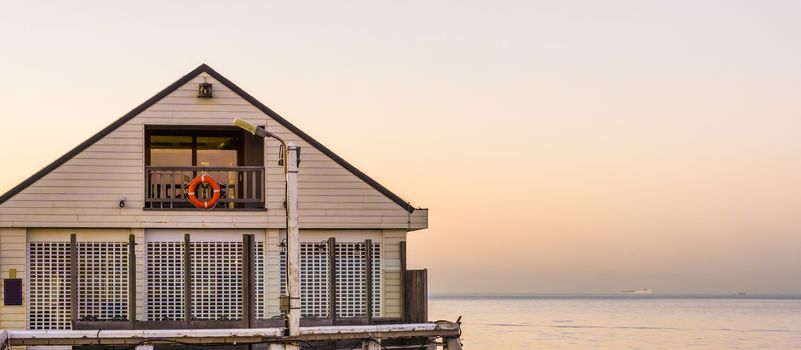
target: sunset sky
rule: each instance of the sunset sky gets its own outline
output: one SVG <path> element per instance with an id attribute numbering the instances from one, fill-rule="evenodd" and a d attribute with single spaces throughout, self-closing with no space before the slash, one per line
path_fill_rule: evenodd
<path id="1" fill-rule="evenodd" d="M 596 293 L 644 287 L 667 293 L 801 293 L 801 14 L 799 1 L 396 1 L 245 2 L 234 4 L 219 1 L 127 2 L 108 1 L 47 3 L 0 0 L 0 121 L 0 192 L 6 191 L 202 63 L 206 63 L 378 181 L 417 206 L 430 208 L 430 228 L 409 234 L 410 268 L 429 268 L 431 293 Z"/>

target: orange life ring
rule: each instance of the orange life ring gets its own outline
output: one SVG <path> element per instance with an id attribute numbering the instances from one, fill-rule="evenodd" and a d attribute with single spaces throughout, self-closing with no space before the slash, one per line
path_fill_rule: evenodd
<path id="1" fill-rule="evenodd" d="M 198 208 L 205 209 L 212 207 L 217 203 L 221 196 L 219 183 L 210 176 L 205 174 L 198 176 L 191 181 L 188 187 L 188 199 L 191 204 Z M 212 198 L 206 201 L 202 201 L 198 199 L 195 191 L 198 185 L 205 182 L 209 184 L 213 191 Z"/>

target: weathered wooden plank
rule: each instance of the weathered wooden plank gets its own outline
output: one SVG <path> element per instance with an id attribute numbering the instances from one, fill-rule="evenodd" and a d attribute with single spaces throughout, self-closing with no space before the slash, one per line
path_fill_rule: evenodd
<path id="1" fill-rule="evenodd" d="M 129 339 L 139 341 L 150 338 L 155 339 L 181 339 L 216 338 L 259 337 L 274 338 L 282 335 L 282 328 L 256 328 L 252 329 L 167 329 L 145 330 L 106 330 L 99 332 L 95 330 L 31 330 L 9 331 L 9 338 L 15 345 L 22 344 L 22 341 L 39 339 L 44 340 L 48 339 L 64 341 L 70 339 L 76 340 L 84 339 L 105 344 L 112 344 L 102 340 Z M 52 345 L 68 345 L 68 343 L 57 344 L 53 341 Z"/>
<path id="2" fill-rule="evenodd" d="M 51 208 L 54 206 L 53 201 L 41 200 L 42 201 L 32 200 L 15 200 L 4 203 L 0 212 L 1 213 L 3 212 L 2 209 L 16 208 Z"/>
<path id="3" fill-rule="evenodd" d="M 201 123 L 195 121 L 200 120 L 205 120 L 211 123 L 211 125 L 222 125 L 231 126 L 232 113 L 236 113 L 237 117 L 244 120 L 253 121 L 256 125 L 265 123 L 267 116 L 260 111 L 256 110 L 248 111 L 212 111 L 198 110 L 194 111 L 190 110 L 173 110 L 169 111 L 175 119 L 186 122 L 182 124 L 191 125 L 204 125 Z"/>
<path id="4" fill-rule="evenodd" d="M 462 349 L 461 342 L 459 338 L 460 337 L 448 337 L 446 338 L 445 339 L 445 349 L 448 350 L 460 350 Z"/>
<path id="5" fill-rule="evenodd" d="M 78 313 L 78 263 L 77 240 L 77 235 L 74 233 L 70 235 L 70 309 L 71 325 L 73 329 L 77 327 Z"/>
<path id="6" fill-rule="evenodd" d="M 142 137 L 136 138 L 118 138 L 111 135 L 97 141 L 93 146 L 106 145 L 129 145 L 140 146 L 140 147 L 144 145 L 144 141 Z"/>
<path id="7" fill-rule="evenodd" d="M 230 125 L 230 113 L 240 113 L 244 112 L 257 113 L 264 115 L 259 109 L 249 104 L 189 104 L 183 103 L 179 104 L 173 103 L 168 103 L 157 103 L 147 110 L 152 111 L 188 112 L 222 112 L 229 113 L 228 121 Z"/>
<path id="8" fill-rule="evenodd" d="M 137 139 L 141 140 L 142 138 L 142 132 L 140 131 L 123 131 L 117 130 L 109 134 L 106 138 L 129 139 Z M 135 125 L 137 123 L 130 123 Z"/>
<path id="9" fill-rule="evenodd" d="M 144 153 L 144 149 L 141 144 L 110 144 L 106 142 L 102 143 L 98 143 L 91 146 L 86 150 L 89 151 L 99 153 L 135 153 L 142 154 Z"/>
<path id="10" fill-rule="evenodd" d="M 366 211 L 379 210 L 403 210 L 395 202 L 377 203 L 351 202 L 338 202 L 334 204 L 327 202 L 301 202 L 299 205 L 300 209 L 316 210 L 325 209 L 352 210 Z"/>
<path id="11" fill-rule="evenodd" d="M 362 209 L 358 210 L 348 209 L 327 209 L 323 212 L 325 216 L 348 217 L 373 216 L 392 217 L 402 218 L 397 222 L 404 222 L 408 219 L 409 213 L 402 208 L 396 205 L 396 209 Z"/>
<path id="12" fill-rule="evenodd" d="M 333 326 L 337 324 L 337 314 L 338 310 L 337 299 L 337 287 L 336 248 L 336 237 L 329 237 L 328 242 L 328 252 L 329 284 L 329 317 Z"/>
<path id="13" fill-rule="evenodd" d="M 362 190 L 370 190 L 375 191 L 371 186 L 363 182 L 339 182 L 317 181 L 314 182 L 310 181 L 300 181 L 299 184 L 299 190 L 314 189 L 320 189 L 343 190 L 351 190 L 355 189 Z"/>
<path id="14" fill-rule="evenodd" d="M 95 179 L 86 179 L 82 177 L 74 176 L 71 178 L 67 178 L 57 179 L 49 177 L 43 179 L 37 182 L 32 188 L 57 187 L 66 187 L 97 188 L 126 189 L 124 190 L 134 189 L 138 191 L 142 189 L 142 175 L 137 179 L 128 180 L 124 179 L 121 179 L 114 175 L 106 175 L 105 178 Z M 67 191 L 73 192 L 77 190 L 71 189 Z M 82 189 L 81 191 L 85 193 Z"/>
<path id="15" fill-rule="evenodd" d="M 316 168 L 306 167 L 305 161 L 303 161 L 302 174 L 299 174 L 299 177 L 306 175 L 346 175 L 351 174 L 347 169 L 334 167 Z M 282 168 L 269 166 L 268 165 L 267 170 L 268 175 L 278 175 L 280 176 L 283 172 Z M 268 161 L 268 164 L 275 162 L 273 161 Z"/>
<path id="16" fill-rule="evenodd" d="M 380 341 L 372 338 L 371 339 L 367 339 L 362 341 L 362 349 L 367 350 L 381 350 L 382 348 Z"/>
<path id="17" fill-rule="evenodd" d="M 80 213 L 77 215 L 113 215 L 117 216 L 142 215 L 141 211 L 125 210 L 121 213 L 121 210 L 118 206 L 118 202 L 110 202 L 111 205 L 107 206 L 104 208 L 82 208 L 78 211 L 75 207 L 66 207 L 55 206 L 47 208 L 4 207 L 0 207 L 0 214 L 7 215 L 69 215 L 78 212 Z M 87 202 L 91 204 L 96 202 Z"/>
<path id="18" fill-rule="evenodd" d="M 117 199 L 101 200 L 76 201 L 64 200 L 53 201 L 53 208 L 87 208 L 92 209 L 94 208 L 104 210 L 116 210 L 119 215 L 126 215 L 135 209 L 142 208 L 144 202 L 135 198 L 128 197 L 126 201 L 126 208 L 131 210 L 109 209 L 117 207 L 118 209 L 119 201 L 119 196 Z M 137 214 L 141 216 L 141 212 Z"/>
<path id="19" fill-rule="evenodd" d="M 197 93 L 196 91 L 187 96 L 188 91 L 176 91 L 177 93 L 171 94 L 159 101 L 156 105 L 162 106 L 163 105 L 237 105 L 241 106 L 243 105 L 250 106 L 250 103 L 239 97 L 233 92 L 228 96 L 220 96 L 215 92 L 214 98 L 208 99 L 200 99 L 196 97 Z"/>
<path id="20" fill-rule="evenodd" d="M 7 337 L 11 345 L 132 345 L 146 341 L 171 343 L 175 342 L 199 344 L 206 343 L 234 343 L 241 344 L 256 343 L 273 340 L 277 342 L 335 340 L 362 339 L 386 339 L 412 337 L 425 337 L 440 336 L 446 338 L 458 337 L 459 325 L 451 323 L 426 323 L 422 324 L 394 324 L 363 326 L 326 326 L 301 328 L 298 336 L 291 337 L 283 336 L 285 328 L 221 329 L 163 329 L 139 330 L 10 330 Z"/>
<path id="21" fill-rule="evenodd" d="M 128 312 L 128 320 L 130 328 L 133 328 L 136 322 L 137 308 L 136 281 L 136 269 L 137 265 L 136 254 L 136 237 L 134 234 L 130 234 L 128 244 L 128 301 L 129 305 Z"/>
<path id="22" fill-rule="evenodd" d="M 243 103 L 250 104 L 234 92 L 230 90 L 222 88 L 220 83 L 214 84 L 213 90 L 214 98 L 210 99 L 198 99 L 197 96 L 198 92 L 197 89 L 190 89 L 180 88 L 168 95 L 165 99 L 182 99 L 198 101 L 198 103 L 205 103 L 203 101 L 213 101 L 218 99 L 222 99 L 226 101 L 240 101 Z"/>
<path id="23" fill-rule="evenodd" d="M 381 217 L 341 217 L 321 216 L 323 217 L 315 216 L 305 216 L 301 215 L 299 219 L 302 223 L 327 223 L 331 224 L 342 223 L 349 223 L 353 224 L 360 223 L 371 223 L 376 224 L 381 222 Z"/>
<path id="24" fill-rule="evenodd" d="M 410 322 L 414 323 L 423 322 L 427 322 L 428 317 L 427 302 L 427 270 L 423 269 L 421 270 L 406 270 L 404 280 L 404 294 L 405 298 L 404 303 L 404 316 L 405 322 Z"/>
<path id="25" fill-rule="evenodd" d="M 29 222 L 40 223 L 45 220 L 49 222 L 77 222 L 79 216 L 75 215 L 20 215 L 16 214 L 12 215 L 8 215 L 0 214 L 0 222 Z"/>
<path id="26" fill-rule="evenodd" d="M 121 125 L 115 129 L 112 133 L 112 134 L 116 133 L 125 132 L 136 132 L 140 133 L 144 131 L 143 125 L 142 125 L 138 123 L 127 123 L 122 125 Z"/>
<path id="27" fill-rule="evenodd" d="M 368 324 L 372 324 L 373 318 L 373 248 L 372 239 L 367 239 L 365 242 L 365 302 L 366 316 Z"/>
<path id="28" fill-rule="evenodd" d="M 49 187 L 35 186 L 35 185 L 25 189 L 23 192 L 26 194 L 49 194 L 47 195 L 56 194 L 54 195 L 63 194 L 71 194 L 76 196 L 88 194 L 104 194 L 127 195 L 136 195 L 142 193 L 143 188 L 139 187 L 82 187 L 78 190 L 68 187 Z"/>
<path id="29" fill-rule="evenodd" d="M 243 252 L 242 261 L 243 265 L 242 274 L 243 304 L 242 302 L 243 328 L 252 328 L 255 318 L 255 302 L 254 295 L 255 291 L 253 281 L 255 281 L 255 262 L 254 255 L 255 249 L 254 240 L 254 236 L 250 234 L 244 234 L 242 238 L 243 240 Z"/>
<path id="30" fill-rule="evenodd" d="M 112 173 L 96 172 L 98 171 L 91 172 L 81 171 L 77 172 L 67 171 L 55 171 L 49 174 L 40 181 L 48 181 L 69 180 L 76 181 L 99 180 L 111 183 L 119 181 L 136 181 L 138 187 L 142 184 L 144 179 L 144 175 L 140 168 L 134 172 Z"/>
<path id="31" fill-rule="evenodd" d="M 192 283 L 191 244 L 191 237 L 188 233 L 184 235 L 184 253 L 183 257 L 184 271 L 184 320 L 187 328 L 191 328 L 192 314 Z"/>
<path id="32" fill-rule="evenodd" d="M 363 201 L 369 203 L 382 203 L 391 202 L 388 198 L 382 195 L 378 194 L 378 192 L 374 193 L 376 194 L 369 194 L 364 196 Z"/>
<path id="33" fill-rule="evenodd" d="M 405 311 L 406 309 L 405 303 L 406 303 L 405 285 L 406 285 L 407 259 L 407 250 L 406 242 L 403 240 L 400 244 L 400 269 L 401 267 L 399 293 L 401 303 L 400 304 L 400 311 L 405 323 L 408 322 L 407 316 Z"/>
<path id="34" fill-rule="evenodd" d="M 90 165 L 70 164 L 69 162 L 52 171 L 55 173 L 84 173 L 107 174 L 111 177 L 115 176 L 115 174 L 121 174 L 125 173 L 130 174 L 144 174 L 140 165 L 132 166 L 119 166 L 111 167 L 100 165 Z"/>
<path id="35" fill-rule="evenodd" d="M 323 195 L 309 195 L 304 192 L 299 194 L 299 201 L 303 202 L 316 203 L 332 203 L 332 207 L 336 208 L 336 203 L 365 203 L 365 196 L 334 195 L 325 196 Z"/>
<path id="36" fill-rule="evenodd" d="M 73 158 L 68 161 L 64 165 L 78 165 L 101 166 L 131 166 L 129 167 L 137 166 L 141 166 L 142 162 L 141 159 L 93 159 Z"/>
<path id="37" fill-rule="evenodd" d="M 110 152 L 87 149 L 74 157 L 73 159 L 131 159 L 140 161 L 144 158 L 144 154 L 141 150 L 132 152 Z"/>

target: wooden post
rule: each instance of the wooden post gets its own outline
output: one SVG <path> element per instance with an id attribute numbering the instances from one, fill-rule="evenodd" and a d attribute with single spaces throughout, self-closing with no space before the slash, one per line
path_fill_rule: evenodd
<path id="1" fill-rule="evenodd" d="M 136 317 L 136 262 L 135 247 L 136 243 L 134 234 L 129 234 L 128 253 L 128 295 L 129 303 L 128 314 L 129 325 L 130 329 L 135 329 Z"/>
<path id="2" fill-rule="evenodd" d="M 405 280 L 404 290 L 405 300 L 405 323 L 423 323 L 427 322 L 427 270 L 423 269 L 421 270 L 407 270 Z"/>
<path id="3" fill-rule="evenodd" d="M 70 234 L 70 276 L 71 318 L 71 329 L 77 329 L 78 311 L 78 263 L 77 240 L 77 234 Z"/>
<path id="4" fill-rule="evenodd" d="M 8 339 L 8 332 L 5 330 L 0 330 L 0 350 L 4 350 L 6 348 Z"/>
<path id="5" fill-rule="evenodd" d="M 253 271 L 253 250 L 254 246 L 253 241 L 253 236 L 249 234 L 243 234 L 243 250 L 242 263 L 243 268 L 242 272 L 243 290 L 243 305 L 242 303 L 243 325 L 244 328 L 252 328 L 254 315 L 253 300 L 254 288 L 253 281 L 255 281 Z"/>
<path id="6" fill-rule="evenodd" d="M 285 167 L 286 175 L 287 234 L 287 263 L 289 304 L 290 308 L 289 313 L 289 336 L 296 336 L 300 334 L 299 330 L 301 313 L 300 296 L 300 251 L 298 221 L 298 184 L 297 180 L 298 172 L 298 159 L 301 148 L 292 143 L 287 144 Z"/>
<path id="7" fill-rule="evenodd" d="M 366 339 L 362 341 L 362 349 L 365 350 L 380 350 L 382 349 L 381 344 L 376 340 L 370 339 Z"/>
<path id="8" fill-rule="evenodd" d="M 372 277 L 373 273 L 372 260 L 372 240 L 368 239 L 365 242 L 365 286 L 366 294 L 365 298 L 366 302 L 366 316 L 368 325 L 372 324 L 373 318 L 372 305 L 373 307 L 373 282 Z"/>
<path id="9" fill-rule="evenodd" d="M 460 340 L 458 337 L 448 337 L 450 338 L 445 338 L 445 349 L 448 350 L 461 350 L 462 348 Z"/>
<path id="10" fill-rule="evenodd" d="M 191 245 L 190 234 L 185 234 L 184 237 L 184 305 L 184 319 L 187 329 L 191 328 L 192 314 L 191 316 L 192 310 L 191 300 L 192 292 L 192 284 L 191 275 L 192 271 L 191 256 Z"/>
<path id="11" fill-rule="evenodd" d="M 400 257 L 401 263 L 400 280 L 400 284 L 401 304 L 400 302 L 401 313 L 404 323 L 408 322 L 406 315 L 406 294 L 405 294 L 407 262 L 406 257 L 407 253 L 406 248 L 406 241 L 400 241 Z"/>
<path id="12" fill-rule="evenodd" d="M 411 324 L 396 324 L 364 326 L 311 327 L 304 329 L 304 334 L 297 337 L 285 337 L 285 329 L 276 327 L 256 329 L 171 329 L 167 328 L 154 330 L 104 330 L 100 332 L 96 330 L 12 330 L 7 332 L 10 345 L 21 346 L 34 345 L 65 346 L 77 346 L 88 345 L 94 347 L 102 347 L 106 345 L 119 345 L 123 347 L 151 342 L 161 344 L 166 342 L 173 343 L 207 345 L 223 342 L 228 344 L 245 346 L 251 344 L 280 343 L 297 348 L 299 344 L 309 345 L 305 342 L 315 342 L 324 340 L 353 342 L 363 346 L 363 340 L 378 339 L 394 339 L 430 337 L 456 338 L 460 337 L 458 325 L 453 323 L 443 323 Z M 379 341 L 377 345 L 381 348 L 389 345 Z M 4 333 L 0 330 L 0 340 Z"/>
<path id="13" fill-rule="evenodd" d="M 336 291 L 337 281 L 336 256 L 336 240 L 333 236 L 328 239 L 328 254 L 329 262 L 328 260 L 329 274 L 329 317 L 331 320 L 331 325 L 337 325 L 337 289 Z"/>

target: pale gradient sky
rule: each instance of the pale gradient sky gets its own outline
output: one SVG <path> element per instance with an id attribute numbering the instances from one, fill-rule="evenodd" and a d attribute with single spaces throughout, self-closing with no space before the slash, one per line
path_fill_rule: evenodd
<path id="1" fill-rule="evenodd" d="M 428 267 L 431 293 L 492 293 L 603 292 L 649 287 L 659 292 L 801 293 L 801 1 L 536 1 L 514 2 L 433 1 L 207 2 L 66 2 L 57 4 L 1 0 L 0 9 L 0 118 L 4 130 L 0 139 L 0 192 L 6 191 L 204 61 L 383 184 L 416 205 L 430 208 L 430 229 L 410 234 L 410 267 Z"/>

